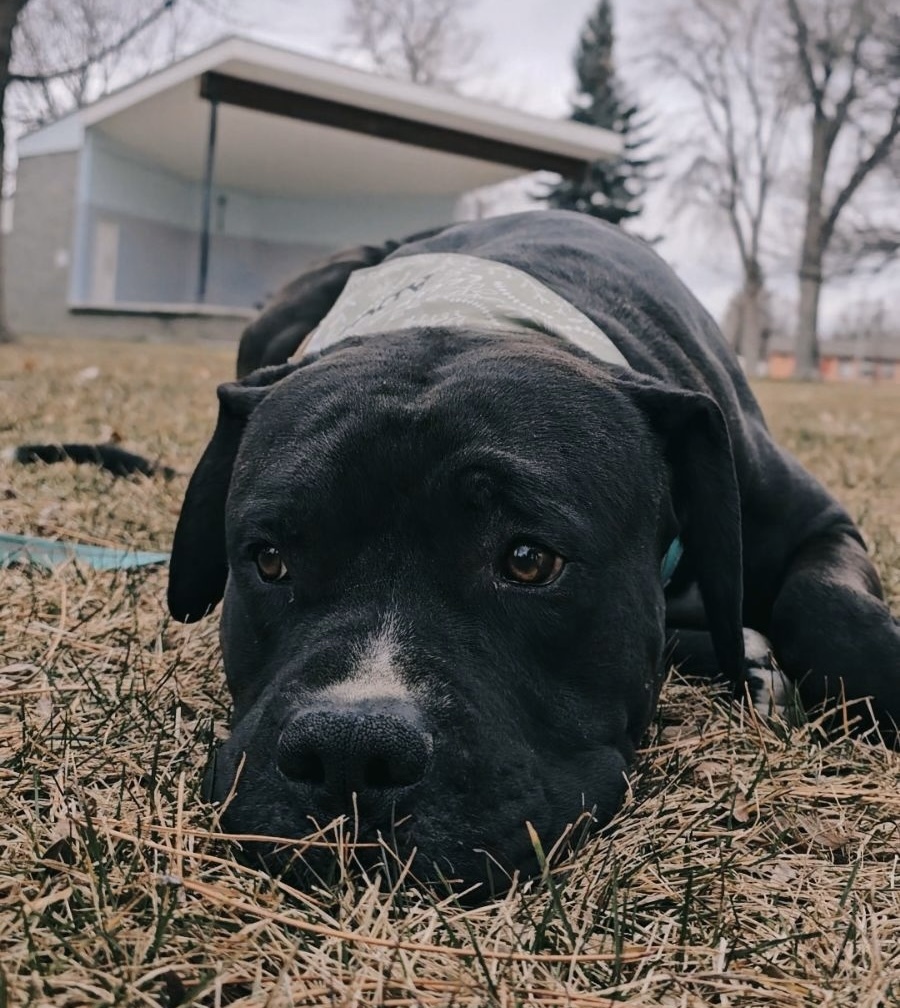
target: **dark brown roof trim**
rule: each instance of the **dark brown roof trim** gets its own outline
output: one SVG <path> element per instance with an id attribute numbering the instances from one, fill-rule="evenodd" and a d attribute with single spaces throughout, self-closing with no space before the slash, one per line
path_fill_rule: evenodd
<path id="1" fill-rule="evenodd" d="M 208 70 L 200 79 L 200 96 L 208 100 L 374 136 L 384 139 L 534 171 L 549 170 L 570 178 L 582 178 L 588 164 L 584 160 L 532 147 L 472 135 L 466 132 L 380 112 L 333 100 L 304 94 Z"/>

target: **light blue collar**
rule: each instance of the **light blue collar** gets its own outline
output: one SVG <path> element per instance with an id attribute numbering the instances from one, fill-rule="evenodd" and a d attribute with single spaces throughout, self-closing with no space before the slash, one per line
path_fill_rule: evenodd
<path id="1" fill-rule="evenodd" d="M 671 543 L 662 560 L 661 565 L 661 578 L 663 587 L 666 587 L 671 580 L 683 555 L 683 544 L 678 536 Z"/>

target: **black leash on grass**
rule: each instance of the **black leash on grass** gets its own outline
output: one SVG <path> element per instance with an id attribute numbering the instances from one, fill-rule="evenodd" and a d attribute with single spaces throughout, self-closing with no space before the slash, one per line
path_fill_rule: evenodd
<path id="1" fill-rule="evenodd" d="M 169 481 L 178 474 L 170 467 L 151 462 L 145 458 L 110 443 L 96 444 L 64 443 L 60 444 L 27 444 L 16 447 L 10 451 L 11 460 L 23 464 L 43 463 L 48 464 L 69 461 L 79 464 L 94 464 L 118 477 L 140 474 L 149 477 L 158 475 Z"/>

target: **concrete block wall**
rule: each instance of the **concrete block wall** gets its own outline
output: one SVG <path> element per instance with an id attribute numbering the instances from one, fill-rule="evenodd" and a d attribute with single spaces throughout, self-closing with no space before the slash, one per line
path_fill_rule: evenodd
<path id="1" fill-rule="evenodd" d="M 26 158 L 19 162 L 12 231 L 5 235 L 5 268 L 4 275 L 7 317 L 12 329 L 24 335 L 79 336 L 144 340 L 205 338 L 237 341 L 248 320 L 244 313 L 228 316 L 175 318 L 169 317 L 72 313 L 69 309 L 70 274 L 73 268 L 73 238 L 79 153 L 59 153 Z"/>
<path id="2" fill-rule="evenodd" d="M 53 333 L 62 331 L 68 316 L 68 302 L 79 154 L 74 152 L 43 155 L 21 160 L 18 165 L 12 232 L 4 236 L 5 254 L 4 273 L 7 319 L 12 329 L 25 333 Z"/>

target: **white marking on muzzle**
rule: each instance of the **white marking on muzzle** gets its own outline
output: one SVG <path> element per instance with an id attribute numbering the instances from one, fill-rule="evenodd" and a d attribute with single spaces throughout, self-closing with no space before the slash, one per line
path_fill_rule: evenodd
<path id="1" fill-rule="evenodd" d="M 403 680 L 399 658 L 401 650 L 401 630 L 395 613 L 388 612 L 379 629 L 370 635 L 354 656 L 351 668 L 346 679 L 328 688 L 326 694 L 328 699 L 339 704 L 350 704 L 364 700 L 379 698 L 399 700 L 411 700 L 411 692 Z"/>

